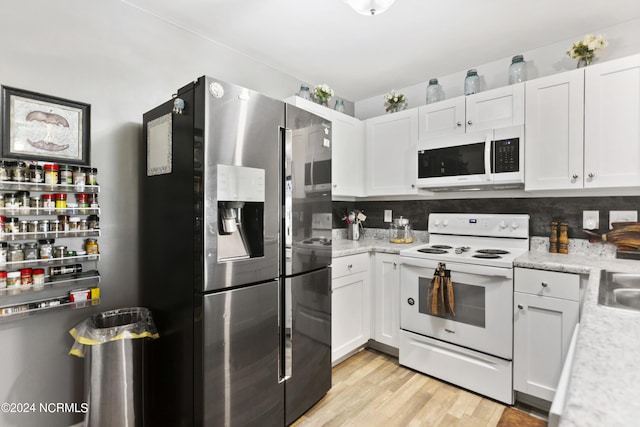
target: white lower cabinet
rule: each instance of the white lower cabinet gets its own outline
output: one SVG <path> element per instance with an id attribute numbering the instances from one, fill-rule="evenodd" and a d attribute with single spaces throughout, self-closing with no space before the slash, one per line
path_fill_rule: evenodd
<path id="1" fill-rule="evenodd" d="M 378 252 L 373 255 L 372 293 L 373 291 L 371 318 L 371 334 L 373 339 L 378 342 L 395 348 L 399 348 L 400 320 L 400 316 L 399 312 L 400 304 L 399 300 L 400 296 L 400 272 L 399 255 Z"/>
<path id="2" fill-rule="evenodd" d="M 332 363 L 336 364 L 366 344 L 370 337 L 370 292 L 369 253 L 361 253 L 332 259 Z"/>
<path id="3" fill-rule="evenodd" d="M 573 330 L 579 319 L 580 289 L 580 276 L 576 274 L 520 268 L 515 268 L 514 281 L 514 345 L 513 362 L 515 390 L 549 401 L 554 397 L 564 361 L 568 352 Z"/>

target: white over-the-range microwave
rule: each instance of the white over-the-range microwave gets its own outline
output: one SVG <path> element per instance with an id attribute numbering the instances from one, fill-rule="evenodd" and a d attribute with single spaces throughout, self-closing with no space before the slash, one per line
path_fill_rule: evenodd
<path id="1" fill-rule="evenodd" d="M 430 139 L 423 139 L 418 142 L 418 166 L 417 187 L 435 191 L 510 189 L 524 188 L 524 126 L 509 127 Z"/>

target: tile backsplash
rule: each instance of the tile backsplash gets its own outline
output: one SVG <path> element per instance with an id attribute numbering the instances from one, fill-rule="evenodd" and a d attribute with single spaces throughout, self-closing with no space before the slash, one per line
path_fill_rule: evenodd
<path id="1" fill-rule="evenodd" d="M 464 213 L 468 212 L 481 213 L 500 213 L 527 214 L 531 215 L 530 228 L 530 236 L 548 236 L 550 220 L 563 220 L 569 223 L 569 238 L 586 239 L 585 235 L 582 231 L 582 211 L 587 210 L 598 210 L 600 218 L 600 234 L 608 230 L 608 215 L 610 210 L 640 210 L 640 196 L 612 196 L 610 197 L 577 197 L 531 198 L 463 199 L 431 200 L 380 201 L 361 200 L 354 202 L 333 201 L 333 228 L 346 228 L 346 224 L 341 220 L 346 212 L 357 208 L 366 214 L 365 228 L 388 229 L 389 224 L 383 221 L 384 210 L 392 210 L 394 218 L 401 216 L 409 219 L 414 230 L 426 230 L 428 213 L 435 212 Z"/>

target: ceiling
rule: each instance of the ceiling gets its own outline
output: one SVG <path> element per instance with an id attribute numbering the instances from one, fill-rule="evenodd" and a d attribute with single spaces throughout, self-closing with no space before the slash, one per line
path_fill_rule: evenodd
<path id="1" fill-rule="evenodd" d="M 372 17 L 357 14 L 342 0 L 122 0 L 127 3 L 219 43 L 312 85 L 325 83 L 332 87 L 338 96 L 356 101 L 426 81 L 430 78 L 449 74 L 568 39 L 640 17 L 640 1 L 636 0 L 399 0 L 386 12 Z"/>

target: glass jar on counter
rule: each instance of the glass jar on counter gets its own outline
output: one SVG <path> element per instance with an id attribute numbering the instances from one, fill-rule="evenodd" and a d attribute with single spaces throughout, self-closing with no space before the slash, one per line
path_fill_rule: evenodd
<path id="1" fill-rule="evenodd" d="M 41 239 L 43 240 L 39 240 L 39 248 L 40 258 L 43 259 L 49 259 L 53 257 L 53 249 L 54 239 Z"/>
<path id="2" fill-rule="evenodd" d="M 44 183 L 43 167 L 39 165 L 35 164 L 31 164 L 28 168 L 29 174 L 29 182 L 34 183 Z"/>
<path id="3" fill-rule="evenodd" d="M 74 181 L 73 180 L 73 167 L 70 165 L 61 164 L 60 166 L 59 164 L 59 183 L 63 185 L 73 185 Z"/>
<path id="4" fill-rule="evenodd" d="M 412 243 L 413 241 L 412 227 L 411 226 L 408 219 L 401 216 L 399 218 L 395 218 L 390 225 L 390 236 L 389 241 L 392 243 Z"/>
<path id="5" fill-rule="evenodd" d="M 469 95 L 474 94 L 480 92 L 480 79 L 477 73 L 477 69 L 469 69 L 464 81 L 464 95 Z"/>
<path id="6" fill-rule="evenodd" d="M 44 180 L 45 184 L 58 184 L 59 180 L 59 168 L 58 164 L 44 164 Z"/>
<path id="7" fill-rule="evenodd" d="M 429 79 L 429 84 L 426 90 L 426 103 L 428 104 L 444 100 L 444 94 L 442 88 L 439 84 L 437 78 Z"/>

